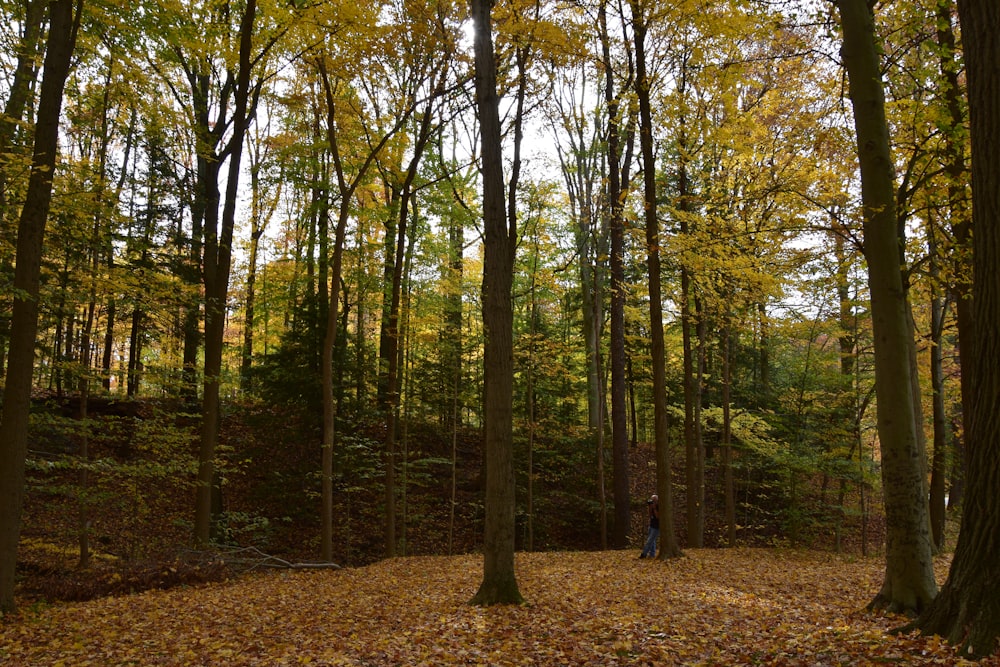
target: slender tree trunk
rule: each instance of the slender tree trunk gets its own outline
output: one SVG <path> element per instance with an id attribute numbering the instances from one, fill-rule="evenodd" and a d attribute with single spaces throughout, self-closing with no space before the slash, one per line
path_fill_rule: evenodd
<path id="1" fill-rule="evenodd" d="M 81 464 L 79 479 L 79 499 L 78 542 L 79 550 L 78 569 L 87 569 L 90 564 L 90 540 L 91 514 L 89 468 L 89 459 L 90 427 L 88 423 L 88 407 L 92 366 L 91 359 L 91 340 L 97 304 L 97 283 L 100 265 L 100 256 L 101 216 L 99 212 L 95 218 L 90 250 L 91 261 L 88 291 L 89 297 L 81 339 L 80 374 L 78 380 L 78 389 L 80 396 L 80 404 L 78 416 L 82 426 L 81 444 L 79 456 Z M 102 196 L 98 190 L 97 203 L 101 204 Z"/>
<path id="2" fill-rule="evenodd" d="M 110 392 L 112 376 L 114 344 L 115 340 L 116 308 L 117 300 L 113 294 L 108 296 L 105 306 L 105 331 L 103 339 L 103 348 L 101 364 L 101 383 L 105 392 Z M 111 201 L 119 201 L 127 180 L 130 170 L 125 168 L 131 158 L 138 119 L 138 114 L 134 106 L 131 113 L 122 159 L 122 167 Z M 103 243 L 108 275 L 112 274 L 114 267 L 114 238 L 112 234 L 108 234 L 103 238 Z"/>
<path id="3" fill-rule="evenodd" d="M 629 447 L 636 448 L 639 436 L 638 431 L 638 414 L 636 402 L 635 385 L 634 373 L 632 360 L 632 356 L 626 349 L 626 384 L 628 400 L 629 430 L 630 436 L 628 439 Z"/>
<path id="4" fill-rule="evenodd" d="M 90 566 L 90 542 L 91 510 L 89 494 L 89 461 L 90 427 L 88 423 L 88 406 L 91 383 L 92 361 L 91 343 L 97 304 L 97 287 L 101 262 L 102 237 L 106 235 L 103 227 L 106 223 L 104 213 L 108 172 L 107 168 L 110 139 L 108 126 L 110 113 L 110 96 L 112 76 L 114 71 L 115 53 L 108 55 L 107 69 L 102 99 L 102 109 L 98 155 L 98 178 L 94 194 L 96 207 L 89 250 L 90 258 L 90 274 L 88 278 L 88 302 L 81 335 L 80 374 L 78 380 L 78 389 L 80 396 L 79 418 L 83 428 L 80 451 L 81 467 L 79 481 L 79 553 L 78 568 L 84 569 Z M 130 128 L 125 151 L 125 164 L 128 159 L 131 136 Z"/>
<path id="5" fill-rule="evenodd" d="M 643 169 L 644 202 L 651 347 L 652 384 L 654 415 L 654 437 L 656 457 L 656 485 L 659 502 L 660 540 L 658 557 L 663 560 L 681 555 L 674 528 L 666 387 L 665 352 L 663 321 L 659 227 L 657 207 L 656 165 L 654 151 L 652 114 L 650 96 L 651 83 L 647 71 L 645 43 L 648 27 L 640 0 L 631 0 L 636 58 L 636 91 L 639 105 L 640 141 Z"/>
<path id="6" fill-rule="evenodd" d="M 483 581 L 472 600 L 473 604 L 519 603 L 523 600 L 516 581 L 514 565 L 515 528 L 515 491 L 513 463 L 513 400 L 512 287 L 516 234 L 516 228 L 509 227 L 504 202 L 499 104 L 496 83 L 496 62 L 493 47 L 490 0 L 471 0 L 471 11 L 475 33 L 475 86 L 481 136 L 485 249 L 483 276 L 484 374 L 486 488 Z"/>
<path id="7" fill-rule="evenodd" d="M 855 452 L 861 457 L 860 440 L 860 419 L 857 413 L 857 389 L 855 381 L 856 367 L 856 319 L 852 305 L 849 279 L 850 259 L 848 255 L 842 230 L 835 230 L 832 236 L 837 267 L 835 276 L 838 300 L 838 321 L 839 327 L 838 344 L 840 360 L 841 389 L 844 397 L 844 405 L 839 417 L 845 423 L 851 424 L 851 445 L 846 462 L 849 466 Z M 837 553 L 841 550 L 841 541 L 845 510 L 844 504 L 847 488 L 847 479 L 842 475 L 838 494 L 837 513 Z"/>
<path id="8" fill-rule="evenodd" d="M 604 68 L 605 100 L 608 118 L 607 140 L 608 162 L 606 189 L 610 235 L 610 272 L 611 294 L 610 312 L 611 404 L 614 515 L 611 545 L 618 550 L 627 546 L 630 521 L 628 434 L 625 335 L 625 319 L 624 315 L 627 286 L 625 279 L 624 258 L 625 245 L 624 232 L 623 192 L 620 170 L 625 162 L 621 155 L 622 128 L 619 115 L 621 108 L 619 95 L 615 91 L 615 79 L 607 21 L 607 1 L 603 0 L 599 6 L 600 35 Z"/>
<path id="9" fill-rule="evenodd" d="M 448 429 L 457 435 L 461 412 L 460 383 L 462 372 L 462 350 L 463 346 L 462 327 L 462 285 L 464 269 L 463 251 L 464 247 L 464 228 L 459 215 L 453 215 L 449 222 L 449 272 L 446 282 L 446 299 L 442 335 L 439 340 L 443 356 L 442 375 L 446 382 L 447 390 L 444 394 L 450 397 L 448 408 L 448 417 L 444 420 Z"/>
<path id="10" fill-rule="evenodd" d="M 339 402 L 336 390 L 343 391 L 343 364 L 334 362 L 346 346 L 346 327 L 338 325 L 340 312 L 338 296 L 341 292 L 345 295 L 344 318 L 347 314 L 346 298 L 347 292 L 342 280 L 343 253 L 347 224 L 351 214 L 354 195 L 383 147 L 408 118 L 409 112 L 397 122 L 395 129 L 385 134 L 376 146 L 372 147 L 351 180 L 347 179 L 340 149 L 337 131 L 337 102 L 334 85 L 326 66 L 325 53 L 319 53 L 315 63 L 320 75 L 326 108 L 326 139 L 339 192 L 339 210 L 332 255 L 329 264 L 329 291 L 324 287 L 321 294 L 328 294 L 328 300 L 321 358 L 321 375 L 323 406 L 323 432 L 321 450 L 321 548 L 323 560 L 331 560 L 333 548 L 333 460 L 337 414 Z M 335 369 L 339 374 L 335 383 Z"/>
<path id="11" fill-rule="evenodd" d="M 931 342 L 929 351 L 930 361 L 931 384 L 933 395 L 932 403 L 933 427 L 933 448 L 931 464 L 929 494 L 929 507 L 933 545 L 936 551 L 943 550 L 945 543 L 946 502 L 946 457 L 947 423 L 945 411 L 944 378 L 941 347 L 944 342 L 943 330 L 944 324 L 944 300 L 939 293 L 940 268 L 934 226 L 929 224 L 927 228 L 928 239 L 929 271 L 931 279 Z"/>
<path id="12" fill-rule="evenodd" d="M 837 0 L 843 32 L 843 59 L 848 72 L 850 97 L 853 105 L 861 172 L 864 213 L 864 249 L 868 263 L 875 348 L 875 379 L 878 402 L 877 421 L 881 449 L 887 532 L 885 582 L 870 606 L 897 612 L 920 613 L 938 593 L 934 577 L 923 466 L 917 437 L 911 378 L 910 351 L 914 345 L 908 322 L 906 296 L 899 267 L 900 248 L 896 222 L 892 164 L 873 17 L 867 0 Z"/>
<path id="13" fill-rule="evenodd" d="M 250 376 L 253 364 L 254 333 L 256 314 L 256 287 L 259 247 L 261 239 L 281 197 L 283 180 L 279 179 L 274 187 L 274 192 L 266 197 L 264 190 L 261 186 L 260 172 L 263 167 L 262 163 L 265 158 L 260 154 L 264 149 L 258 145 L 257 152 L 251 154 L 251 195 L 252 199 L 250 243 L 246 283 L 246 295 L 244 317 L 244 337 L 241 358 L 241 391 L 248 392 L 252 389 Z"/>
<path id="14" fill-rule="evenodd" d="M 342 269 L 343 248 L 349 214 L 349 203 L 343 202 L 336 227 L 332 259 L 330 269 L 333 281 L 330 291 L 331 298 L 327 314 L 327 319 L 322 352 L 321 379 L 323 390 L 323 433 L 321 453 L 321 494 L 322 498 L 321 535 L 321 556 L 324 561 L 333 561 L 333 459 L 336 429 L 337 402 L 334 395 L 333 359 L 335 342 L 338 334 L 338 290 L 336 289 Z"/>
<path id="15" fill-rule="evenodd" d="M 44 0 L 28 0 L 24 4 L 25 10 L 20 41 L 17 51 L 17 63 L 2 116 L 0 116 L 0 155 L 7 155 L 15 145 L 19 123 L 23 121 L 31 92 L 34 87 L 38 72 L 38 51 L 47 7 L 49 3 Z M 0 238 L 14 245 L 12 234 L 14 230 L 9 228 L 6 213 L 9 204 L 7 188 L 8 180 L 8 172 L 5 165 L 0 171 Z M 3 269 L 5 273 L 13 271 L 6 254 L 3 258 Z M 6 338 L 7 331 L 2 331 L 2 338 Z"/>
<path id="16" fill-rule="evenodd" d="M 135 294 L 132 313 L 127 380 L 126 381 L 126 395 L 130 398 L 137 397 L 142 379 L 143 371 L 142 357 L 146 315 L 144 306 L 145 300 L 143 294 Z M 149 264 L 149 258 L 154 222 L 151 209 L 145 217 L 143 233 L 138 242 L 140 246 L 138 265 L 141 270 L 146 270 Z M 152 199 L 152 184 L 146 194 L 147 198 Z"/>
<path id="17" fill-rule="evenodd" d="M 335 230 L 335 236 L 330 264 L 331 281 L 320 367 L 323 408 L 323 431 L 321 449 L 321 556 L 324 561 L 333 561 L 333 492 L 334 452 L 338 403 L 335 394 L 334 371 L 334 350 L 338 335 L 338 287 L 342 270 L 343 250 L 350 210 L 350 200 L 353 193 L 346 181 L 340 158 L 336 129 L 335 102 L 332 85 L 325 66 L 325 53 L 318 56 L 318 67 L 322 80 L 325 95 L 327 114 L 326 132 L 341 193 L 340 210 Z"/>
<path id="18" fill-rule="evenodd" d="M 385 459 L 385 552 L 387 557 L 395 556 L 396 530 L 395 474 L 396 470 L 396 436 L 400 401 L 399 388 L 400 326 L 400 305 L 403 279 L 404 261 L 410 209 L 414 194 L 413 187 L 422 157 L 431 135 L 434 101 L 439 88 L 427 103 L 413 147 L 413 152 L 400 188 L 395 243 L 387 245 L 387 252 L 390 245 L 395 249 L 392 264 L 390 297 L 388 303 L 388 321 L 382 332 L 380 366 L 385 366 L 385 389 L 383 397 L 386 425 Z"/>
<path id="19" fill-rule="evenodd" d="M 732 452 L 731 386 L 732 382 L 731 353 L 732 346 L 728 324 L 720 333 L 720 350 L 722 358 L 722 391 L 723 425 L 721 448 L 724 480 L 723 484 L 727 533 L 727 546 L 735 548 L 737 538 L 735 492 Z"/>
<path id="20" fill-rule="evenodd" d="M 527 484 L 527 551 L 534 552 L 534 455 L 536 432 L 536 409 L 535 380 L 537 360 L 536 343 L 539 313 L 537 294 L 537 275 L 539 256 L 538 237 L 537 232 L 534 237 L 530 286 L 528 358 L 525 383 L 528 441 Z"/>
<path id="21" fill-rule="evenodd" d="M 976 363 L 972 342 L 973 319 L 971 275 L 971 250 L 972 244 L 971 211 L 967 186 L 971 179 L 965 153 L 968 142 L 963 91 L 959 76 L 962 66 L 957 56 L 958 49 L 952 25 L 955 7 L 955 0 L 938 0 L 936 7 L 936 32 L 941 75 L 945 83 L 943 94 L 948 112 L 938 123 L 945 142 L 947 155 L 945 168 L 948 179 L 949 218 L 954 248 L 951 253 L 954 264 L 950 270 L 955 282 L 951 286 L 957 326 L 959 352 L 962 368 L 972 368 Z M 966 465 L 962 439 L 969 430 L 969 410 L 964 403 L 971 398 L 971 373 L 965 372 L 960 375 L 962 435 L 953 438 L 952 486 L 949 495 L 949 508 L 959 506 L 962 498 L 962 481 Z"/>
<path id="22" fill-rule="evenodd" d="M 40 267 L 44 234 L 52 198 L 52 185 L 58 149 L 59 122 L 64 90 L 78 31 L 83 2 L 78 0 L 74 15 L 74 0 L 54 0 L 49 3 L 50 19 L 36 124 L 33 156 L 26 197 L 19 221 L 14 282 L 15 293 L 11 323 L 11 336 L 0 426 L 0 515 L 0 612 L 14 611 L 15 568 L 19 541 L 24 489 L 28 420 L 37 328 Z"/>
<path id="23" fill-rule="evenodd" d="M 697 527 L 700 542 L 703 541 L 705 516 L 705 470 L 706 450 L 702 417 L 704 398 L 707 350 L 708 346 L 707 317 L 701 300 L 696 292 L 694 298 L 695 318 L 697 323 L 695 329 L 697 338 L 696 345 L 694 393 L 694 417 L 695 475 L 698 482 L 695 487 L 696 503 L 698 508 Z"/>
<path id="24" fill-rule="evenodd" d="M 215 454 L 221 420 L 220 392 L 226 309 L 232 254 L 232 246 L 242 153 L 245 134 L 253 113 L 251 82 L 253 31 L 257 8 L 256 0 L 248 0 L 241 20 L 238 70 L 234 94 L 233 133 L 230 142 L 226 193 L 218 236 L 214 227 L 206 226 L 206 242 L 204 264 L 205 286 L 205 336 L 204 387 L 196 496 L 195 529 L 195 543 L 206 545 L 211 537 L 213 514 L 213 497 L 218 498 Z"/>
<path id="25" fill-rule="evenodd" d="M 607 506 L 605 494 L 603 433 L 605 418 L 601 343 L 603 324 L 603 302 L 602 274 L 597 258 L 607 255 L 607 239 L 594 204 L 599 159 L 601 154 L 597 137 L 600 133 L 599 123 L 595 119 L 592 130 L 588 122 L 588 116 L 573 94 L 568 109 L 560 96 L 553 99 L 560 113 L 553 123 L 553 131 L 557 136 L 564 133 L 569 142 L 569 155 L 557 142 L 556 147 L 573 218 L 576 222 L 574 229 L 578 262 L 584 344 L 586 350 L 588 427 L 589 439 L 596 453 L 597 469 L 597 489 L 601 547 L 607 549 Z"/>
<path id="26" fill-rule="evenodd" d="M 182 275 L 190 291 L 185 305 L 183 328 L 184 333 L 181 395 L 192 406 L 198 401 L 198 351 L 202 341 L 200 327 L 202 319 L 201 304 L 201 286 L 205 228 L 210 225 L 213 229 L 217 223 L 219 199 L 218 180 L 220 168 L 209 113 L 209 78 L 207 74 L 191 72 L 189 78 L 192 100 L 192 110 L 197 140 L 197 151 L 195 167 L 195 181 L 191 209 L 191 243 L 185 270 Z"/>
<path id="27" fill-rule="evenodd" d="M 683 428 L 685 449 L 686 499 L 686 525 L 687 547 L 700 549 L 703 545 L 703 508 L 700 499 L 704 482 L 699 465 L 702 456 L 695 409 L 698 393 L 693 338 L 696 319 L 692 311 L 693 291 L 689 269 L 683 263 L 680 268 L 680 310 L 683 354 L 684 420 Z M 679 231 L 682 236 L 691 233 L 688 217 L 692 207 L 689 189 L 688 164 L 688 143 L 685 114 L 682 112 L 678 120 L 677 141 L 678 148 L 677 207 L 679 211 Z M 682 100 L 686 94 L 687 61 L 681 63 L 680 80 L 677 91 Z"/>
<path id="28" fill-rule="evenodd" d="M 192 244 L 190 250 L 189 266 L 192 291 L 185 314 L 184 325 L 184 351 L 182 393 L 186 401 L 193 405 L 199 399 L 198 366 L 199 349 L 202 345 L 201 324 L 203 320 L 202 301 L 200 284 L 202 280 L 201 275 L 205 252 L 205 231 L 209 226 L 214 230 L 218 222 L 218 214 L 220 195 L 218 184 L 220 168 L 217 155 L 199 156 L 197 193 L 192 211 Z M 206 109 L 204 120 L 206 130 L 209 122 Z"/>
<path id="29" fill-rule="evenodd" d="M 758 380 L 757 403 L 759 407 L 770 405 L 771 384 L 769 318 L 767 313 L 766 304 L 762 302 L 757 305 L 758 320 L 760 330 L 758 344 L 758 362 L 759 370 Z"/>

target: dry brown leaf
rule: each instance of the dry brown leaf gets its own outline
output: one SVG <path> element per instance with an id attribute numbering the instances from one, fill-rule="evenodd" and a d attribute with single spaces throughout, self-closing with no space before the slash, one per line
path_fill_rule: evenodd
<path id="1" fill-rule="evenodd" d="M 881 583 L 883 562 L 815 552 L 739 549 L 688 551 L 684 558 L 667 562 L 635 559 L 636 552 L 546 553 L 517 555 L 517 575 L 526 605 L 482 608 L 466 604 L 480 582 L 483 564 L 479 556 L 397 558 L 363 568 L 334 571 L 270 573 L 233 582 L 25 610 L 0 624 L 0 663 L 7 665 L 524 665 L 779 665 L 966 664 L 939 638 L 886 634 L 903 620 L 861 612 Z"/>

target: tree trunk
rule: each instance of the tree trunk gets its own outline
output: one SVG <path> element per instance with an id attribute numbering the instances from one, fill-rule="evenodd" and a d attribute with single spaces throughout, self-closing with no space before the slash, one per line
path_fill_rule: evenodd
<path id="1" fill-rule="evenodd" d="M 252 390 L 251 375 L 253 362 L 254 333 L 256 314 L 256 285 L 259 247 L 261 238 L 280 200 L 283 182 L 280 178 L 274 188 L 274 193 L 265 196 L 261 183 L 260 174 L 266 156 L 261 154 L 267 150 L 259 140 L 256 146 L 256 152 L 252 152 L 250 169 L 251 183 L 250 187 L 252 200 L 250 221 L 251 226 L 246 285 L 246 294 L 244 318 L 244 337 L 241 358 L 241 390 L 245 393 Z"/>
<path id="2" fill-rule="evenodd" d="M 636 91 L 639 107 L 640 131 L 640 146 L 643 168 L 644 212 L 646 239 L 650 326 L 653 404 L 654 410 L 654 437 L 656 457 L 656 486 L 659 502 L 660 540 L 658 558 L 667 559 L 681 555 L 674 528 L 667 403 L 666 398 L 665 350 L 663 324 L 659 224 L 656 207 L 657 195 L 652 114 L 650 96 L 650 82 L 647 72 L 645 42 L 648 28 L 640 0 L 631 0 L 636 58 Z"/>
<path id="3" fill-rule="evenodd" d="M 864 248 L 868 266 L 873 325 L 878 437 L 880 441 L 887 530 L 885 582 L 870 606 L 902 613 L 920 613 L 938 593 L 934 577 L 922 455 L 918 445 L 912 388 L 910 354 L 914 342 L 908 324 L 906 296 L 899 267 L 900 243 L 896 223 L 893 175 L 873 17 L 866 0 L 837 0 L 843 32 L 843 58 L 848 73 L 850 97 L 853 105 L 861 174 L 864 215 Z"/>
<path id="4" fill-rule="evenodd" d="M 390 246 L 394 249 L 387 326 L 383 327 L 380 360 L 380 367 L 386 365 L 385 390 L 383 395 L 386 429 L 385 456 L 385 553 L 387 557 L 395 556 L 396 534 L 395 482 L 396 436 L 400 398 L 399 388 L 400 328 L 400 308 L 409 213 L 414 193 L 413 186 L 423 154 L 431 136 L 434 101 L 437 95 L 432 95 L 423 114 L 412 150 L 412 154 L 398 196 L 399 204 L 395 244 L 386 244 L 387 252 Z"/>
<path id="5" fill-rule="evenodd" d="M 962 367 L 971 377 L 972 390 L 967 445 L 969 465 L 961 529 L 949 575 L 938 597 L 914 624 L 925 632 L 938 634 L 960 646 L 959 655 L 973 659 L 997 653 L 1000 648 L 1000 520 L 1000 415 L 996 408 L 1000 401 L 1000 275 L 1000 171 L 994 158 L 1000 150 L 1000 80 L 996 75 L 996 63 L 1000 61 L 1000 6 L 992 0 L 960 0 L 959 9 L 962 23 L 967 72 L 972 150 L 973 206 L 974 326 L 973 351 L 978 364 Z"/>
<path id="6" fill-rule="evenodd" d="M 536 411 L 535 378 L 537 362 L 537 342 L 539 311 L 537 292 L 537 276 L 539 256 L 538 234 L 534 238 L 529 292 L 530 296 L 529 315 L 528 361 L 525 370 L 525 395 L 527 419 L 527 504 L 526 513 L 527 531 L 526 550 L 530 552 L 534 551 L 534 455 L 536 435 Z"/>
<path id="7" fill-rule="evenodd" d="M 845 230 L 836 227 L 831 234 L 837 266 L 835 276 L 838 301 L 838 322 L 839 326 L 838 343 L 840 362 L 840 390 L 843 396 L 843 406 L 836 417 L 846 424 L 850 424 L 851 444 L 846 460 L 846 466 L 850 466 L 855 452 L 861 457 L 859 402 L 857 398 L 855 379 L 857 358 L 856 351 L 856 319 L 851 298 L 849 277 L 851 258 L 847 252 L 844 236 Z M 836 538 L 837 552 L 841 552 L 843 522 L 845 517 L 845 500 L 848 480 L 846 474 L 842 474 L 838 493 Z M 860 479 L 859 487 L 865 483 Z"/>
<path id="8" fill-rule="evenodd" d="M 256 13 L 256 0 L 248 0 L 241 20 L 238 70 L 233 100 L 232 135 L 229 141 L 229 158 L 226 193 L 218 236 L 214 225 L 206 225 L 206 238 L 204 264 L 205 296 L 205 338 L 204 387 L 196 496 L 195 527 L 195 542 L 203 546 L 210 541 L 213 519 L 213 496 L 217 496 L 216 486 L 215 453 L 221 420 L 220 391 L 226 308 L 231 266 L 232 246 L 242 153 L 245 134 L 252 114 L 250 77 L 253 64 L 252 59 L 253 30 Z"/>
<path id="9" fill-rule="evenodd" d="M 513 402 L 512 287 L 516 229 L 509 227 L 505 211 L 500 126 L 490 0 L 471 0 L 471 11 L 475 33 L 475 86 L 481 136 L 485 248 L 483 276 L 484 374 L 486 493 L 485 501 L 484 578 L 471 603 L 481 605 L 523 602 L 515 576 L 514 561 L 515 533 L 515 484 L 513 468 Z"/>
<path id="10" fill-rule="evenodd" d="M 182 276 L 190 291 L 184 309 L 183 329 L 184 333 L 181 395 L 192 407 L 198 399 L 199 394 L 197 376 L 198 351 L 201 344 L 200 322 L 202 317 L 200 287 L 205 228 L 207 224 L 215 225 L 218 215 L 219 192 L 218 187 L 219 163 L 209 115 L 209 78 L 207 74 L 190 73 L 189 77 L 192 99 L 192 112 L 197 140 L 194 190 L 191 208 L 191 244 L 188 250 L 188 258 Z"/>
<path id="11" fill-rule="evenodd" d="M 624 234 L 623 188 L 620 170 L 626 162 L 622 157 L 620 112 L 621 108 L 620 96 L 615 91 L 615 78 L 607 20 L 607 1 L 602 0 L 599 7 L 600 36 L 604 69 L 605 99 L 608 120 L 607 137 L 608 160 L 606 194 L 607 216 L 610 233 L 610 280 L 611 286 L 609 355 L 611 359 L 611 405 L 614 517 L 611 546 L 618 549 L 627 547 L 631 513 L 629 493 L 629 472 L 625 334 L 625 319 L 624 314 L 627 288 L 624 266 L 625 239 Z"/>
<path id="12" fill-rule="evenodd" d="M 449 272 L 445 282 L 446 288 L 442 334 L 438 341 L 442 351 L 442 379 L 447 390 L 441 393 L 448 398 L 447 415 L 443 421 L 447 428 L 456 436 L 460 420 L 462 404 L 460 395 L 462 368 L 462 350 L 463 346 L 462 327 L 463 306 L 462 299 L 462 282 L 464 270 L 463 250 L 464 246 L 464 228 L 460 215 L 453 215 L 448 222 L 449 246 Z"/>
<path id="13" fill-rule="evenodd" d="M 323 428 L 321 448 L 321 558 L 325 561 L 333 561 L 333 465 L 338 403 L 335 396 L 334 369 L 334 349 L 338 337 L 339 285 L 342 270 L 343 250 L 353 191 L 346 181 L 340 158 L 336 129 L 335 102 L 332 85 L 325 66 L 324 55 L 318 57 L 318 67 L 324 89 L 327 113 L 326 135 L 331 152 L 341 194 L 339 212 L 330 264 L 331 284 L 328 291 L 329 297 L 320 365 L 323 411 Z"/>
<path id="14" fill-rule="evenodd" d="M 0 119 L 0 155 L 7 155 L 15 145 L 15 138 L 18 134 L 18 126 L 23 120 L 38 73 L 38 49 L 47 8 L 49 3 L 43 0 L 28 0 L 25 4 L 25 11 L 17 53 L 17 64 L 10 87 L 7 101 Z M 7 195 L 7 170 L 5 165 L 0 171 L 0 212 L 5 212 L 9 203 Z M 8 229 L 6 217 L 0 213 L 0 238 L 13 246 L 12 229 Z M 4 260 L 4 272 L 13 271 L 5 255 Z M 3 331 L 2 336 L 5 340 L 7 332 Z"/>
<path id="15" fill-rule="evenodd" d="M 2 418 L 0 422 L 0 504 L 5 509 L 0 515 L 0 612 L 14 611 L 15 570 L 20 533 L 21 514 L 23 505 L 28 422 L 39 305 L 38 301 L 41 258 L 44 234 L 51 203 L 53 177 L 58 149 L 59 122 L 65 85 L 76 40 L 83 2 L 79 0 L 74 16 L 74 0 L 53 0 L 50 4 L 50 17 L 43 76 L 38 106 L 33 156 L 26 197 L 19 221 L 14 282 L 15 293 L 11 323 L 10 351 L 3 397 Z"/>
<path id="16" fill-rule="evenodd" d="M 957 56 L 957 47 L 953 27 L 954 0 L 938 0 L 936 10 L 936 31 L 941 75 L 946 84 L 943 91 L 947 112 L 940 122 L 939 128 L 944 139 L 947 154 L 945 169 L 948 179 L 949 218 L 953 242 L 951 275 L 955 277 L 951 288 L 957 326 L 958 346 L 962 367 L 971 369 L 976 363 L 973 353 L 972 336 L 973 326 L 971 273 L 971 212 L 967 186 L 971 179 L 965 153 L 968 142 L 966 120 L 963 113 L 964 101 L 959 75 L 962 66 Z M 962 423 L 961 434 L 953 437 L 952 483 L 948 496 L 948 508 L 960 506 L 962 498 L 962 482 L 965 472 L 965 458 L 962 439 L 969 430 L 969 411 L 964 405 L 967 397 L 971 397 L 971 373 L 962 373 L 960 379 L 961 396 L 958 402 L 963 406 L 959 413 Z"/>
<path id="17" fill-rule="evenodd" d="M 103 338 L 103 349 L 100 367 L 102 388 L 106 392 L 110 392 L 111 388 L 117 303 L 116 296 L 112 294 L 107 297 L 105 308 L 105 330 Z M 118 201 L 123 190 L 130 170 L 126 168 L 131 158 L 133 145 L 135 138 L 138 119 L 137 111 L 133 108 L 131 114 L 122 157 L 122 167 L 113 197 L 109 198 L 110 201 Z M 106 256 L 106 268 L 109 275 L 114 271 L 114 238 L 112 234 L 108 234 L 104 239 L 104 252 Z M 174 236 L 178 238 L 182 235 L 178 232 Z M 178 227 L 182 216 L 178 216 Z"/>
<path id="18" fill-rule="evenodd" d="M 724 481 L 723 486 L 724 491 L 725 515 L 727 530 L 727 546 L 735 548 L 737 536 L 734 475 L 732 458 L 731 427 L 731 386 L 732 380 L 730 331 L 727 324 L 720 333 L 720 344 L 722 360 L 722 396 L 723 418 L 722 440 L 721 444 Z"/>
<path id="19" fill-rule="evenodd" d="M 684 420 L 683 428 L 685 453 L 686 498 L 686 525 L 687 547 L 700 549 L 703 545 L 704 514 L 700 498 L 704 482 L 699 463 L 702 454 L 697 432 L 695 405 L 698 394 L 696 382 L 694 349 L 692 340 L 695 317 L 692 313 L 693 292 L 689 269 L 682 263 L 680 270 L 680 311 L 683 357 Z M 688 151 L 685 115 L 682 111 L 678 119 L 677 141 L 678 149 L 677 203 L 680 235 L 690 234 L 689 217 L 692 208 L 689 190 L 688 165 Z M 681 64 L 680 79 L 677 92 L 683 102 L 686 90 L 687 61 Z"/>
<path id="20" fill-rule="evenodd" d="M 928 239 L 929 272 L 931 279 L 931 312 L 929 362 L 932 388 L 933 450 L 931 464 L 929 494 L 929 507 L 933 545 L 936 551 L 943 550 L 945 543 L 946 503 L 946 459 L 947 423 L 945 411 L 944 378 L 941 347 L 944 342 L 944 298 L 939 294 L 940 268 L 934 225 L 928 223 L 926 231 Z"/>
<path id="21" fill-rule="evenodd" d="M 757 306 L 757 310 L 759 326 L 759 332 L 757 361 L 759 365 L 756 403 L 758 407 L 770 407 L 771 388 L 769 320 L 765 303 L 761 302 Z"/>

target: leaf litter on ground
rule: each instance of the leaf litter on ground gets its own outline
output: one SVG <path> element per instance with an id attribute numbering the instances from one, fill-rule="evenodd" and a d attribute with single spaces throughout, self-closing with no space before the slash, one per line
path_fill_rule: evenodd
<path id="1" fill-rule="evenodd" d="M 883 562 L 821 552 L 774 549 L 688 550 L 683 558 L 668 561 L 638 560 L 635 551 L 523 553 L 516 556 L 517 579 L 526 604 L 482 608 L 468 605 L 482 577 L 482 557 L 475 555 L 395 558 L 361 568 L 332 571 L 288 571 L 264 573 L 228 582 L 65 604 L 30 606 L 0 621 L 0 664 L 21 666 L 200 665 L 868 665 L 884 664 L 967 665 L 941 638 L 888 633 L 906 619 L 869 613 L 863 609 L 881 585 Z M 948 563 L 941 559 L 938 574 L 943 577 Z"/>

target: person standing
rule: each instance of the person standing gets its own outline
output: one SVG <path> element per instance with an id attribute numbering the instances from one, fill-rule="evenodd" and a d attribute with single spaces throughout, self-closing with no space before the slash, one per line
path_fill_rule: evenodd
<path id="1" fill-rule="evenodd" d="M 649 525 L 647 537 L 645 544 L 639 558 L 651 558 L 655 557 L 660 532 L 659 523 L 658 495 L 653 494 L 647 502 L 647 507 L 649 518 Z"/>

